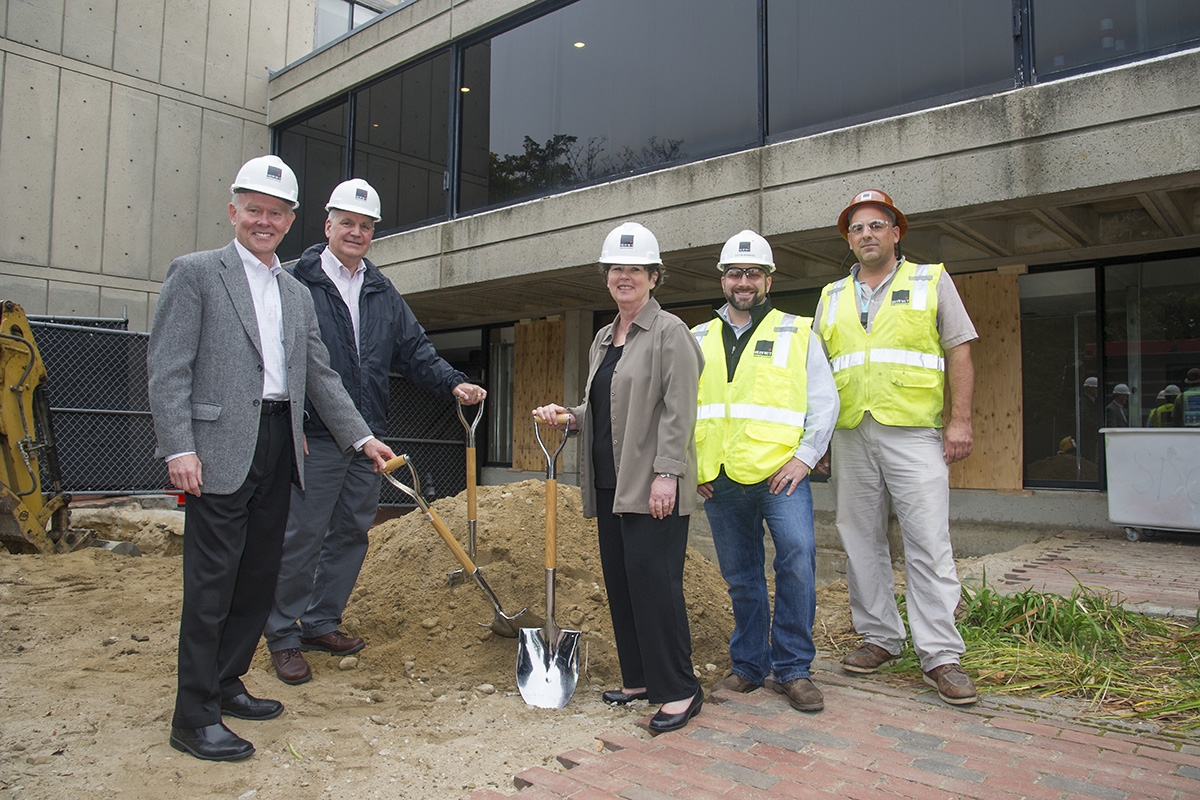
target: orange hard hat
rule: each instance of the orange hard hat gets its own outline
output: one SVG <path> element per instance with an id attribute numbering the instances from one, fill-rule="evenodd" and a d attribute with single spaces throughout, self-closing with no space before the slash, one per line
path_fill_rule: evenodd
<path id="1" fill-rule="evenodd" d="M 838 217 L 838 228 L 843 238 L 848 240 L 849 224 L 850 217 L 858 206 L 868 204 L 880 206 L 889 210 L 895 217 L 895 221 L 902 239 L 906 235 L 908 227 L 907 219 L 893 203 L 889 195 L 880 190 L 874 189 L 870 189 L 858 192 Z"/>

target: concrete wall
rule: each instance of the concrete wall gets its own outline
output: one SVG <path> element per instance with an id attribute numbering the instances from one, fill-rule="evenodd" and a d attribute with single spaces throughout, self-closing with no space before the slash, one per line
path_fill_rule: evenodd
<path id="1" fill-rule="evenodd" d="M 311 47 L 315 16 L 314 0 L 105 0 L 0 0 L 0 194 L 5 200 L 5 223 L 0 229 L 0 298 L 22 303 L 27 313 L 117 317 L 128 313 L 133 330 L 148 329 L 159 287 L 171 258 L 186 252 L 224 245 L 231 237 L 226 208 L 229 185 L 242 162 L 269 149 L 267 72 L 305 55 Z"/>

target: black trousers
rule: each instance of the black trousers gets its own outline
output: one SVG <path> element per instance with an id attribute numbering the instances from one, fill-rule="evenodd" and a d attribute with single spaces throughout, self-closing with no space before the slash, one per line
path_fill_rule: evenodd
<path id="1" fill-rule="evenodd" d="M 679 517 L 677 504 L 671 516 L 659 521 L 648 514 L 612 514 L 614 491 L 597 489 L 597 516 L 600 555 L 624 686 L 630 688 L 646 686 L 650 703 L 666 703 L 693 697 L 700 686 L 691 664 L 692 651 L 689 625 L 683 590 L 683 572 L 688 536 L 688 517 Z"/>
<path id="2" fill-rule="evenodd" d="M 289 415 L 262 416 L 253 461 L 247 478 L 236 492 L 225 495 L 205 493 L 186 497 L 183 566 L 184 590 L 178 649 L 178 688 L 172 725 L 191 729 L 221 722 L 221 699 L 237 696 L 246 690 L 240 678 L 247 672 L 273 602 L 290 500 L 290 484 L 294 471 L 293 442 Z"/>

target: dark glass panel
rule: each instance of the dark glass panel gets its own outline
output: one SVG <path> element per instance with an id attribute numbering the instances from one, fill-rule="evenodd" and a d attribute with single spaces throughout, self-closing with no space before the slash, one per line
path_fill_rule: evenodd
<path id="1" fill-rule="evenodd" d="M 914 0 L 903 4 L 874 0 L 852 3 L 831 3 L 818 0 L 767 0 L 767 37 L 768 137 L 777 138 L 808 130 L 837 127 L 1014 86 L 1012 0 Z"/>
<path id="2" fill-rule="evenodd" d="M 757 2 L 753 0 L 657 0 L 582 0 L 465 50 L 462 91 L 462 171 L 458 209 L 462 212 L 648 168 L 757 144 Z"/>
<path id="3" fill-rule="evenodd" d="M 1025 486 L 1058 486 L 1099 487 L 1100 443 L 1098 434 L 1103 412 L 1097 388 L 1099 371 L 1096 342 L 1095 272 L 1090 268 L 1020 276 L 1021 332 L 1024 422 L 1023 426 Z"/>
<path id="4" fill-rule="evenodd" d="M 298 256 L 307 246 L 324 240 L 325 205 L 333 188 L 344 179 L 346 149 L 347 103 L 343 102 L 333 107 L 280 129 L 278 154 L 296 173 L 300 187 L 300 206 L 296 212 L 296 219 L 278 250 L 279 258 L 284 261 Z"/>
<path id="5" fill-rule="evenodd" d="M 1041 77 L 1170 47 L 1200 38 L 1200 4 L 1192 0 L 1032 0 L 1036 71 Z"/>
<path id="6" fill-rule="evenodd" d="M 442 54 L 432 59 L 413 65 L 357 93 L 353 175 L 367 180 L 381 194 L 382 218 L 377 232 L 395 229 L 447 214 L 443 175 L 447 169 L 450 63 L 450 54 Z"/>

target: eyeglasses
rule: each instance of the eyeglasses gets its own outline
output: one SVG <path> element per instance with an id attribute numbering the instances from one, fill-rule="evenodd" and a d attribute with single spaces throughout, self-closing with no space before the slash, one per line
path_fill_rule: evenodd
<path id="1" fill-rule="evenodd" d="M 765 275 L 765 271 L 762 268 L 754 267 L 741 268 L 737 267 L 732 267 L 724 270 L 724 277 L 739 281 L 743 276 L 751 280 L 757 280 Z"/>
<path id="2" fill-rule="evenodd" d="M 848 227 L 848 233 L 855 235 L 862 235 L 865 229 L 869 229 L 873 233 L 880 233 L 888 229 L 893 224 L 889 221 L 877 219 L 864 222 L 859 222 L 851 223 Z"/>

